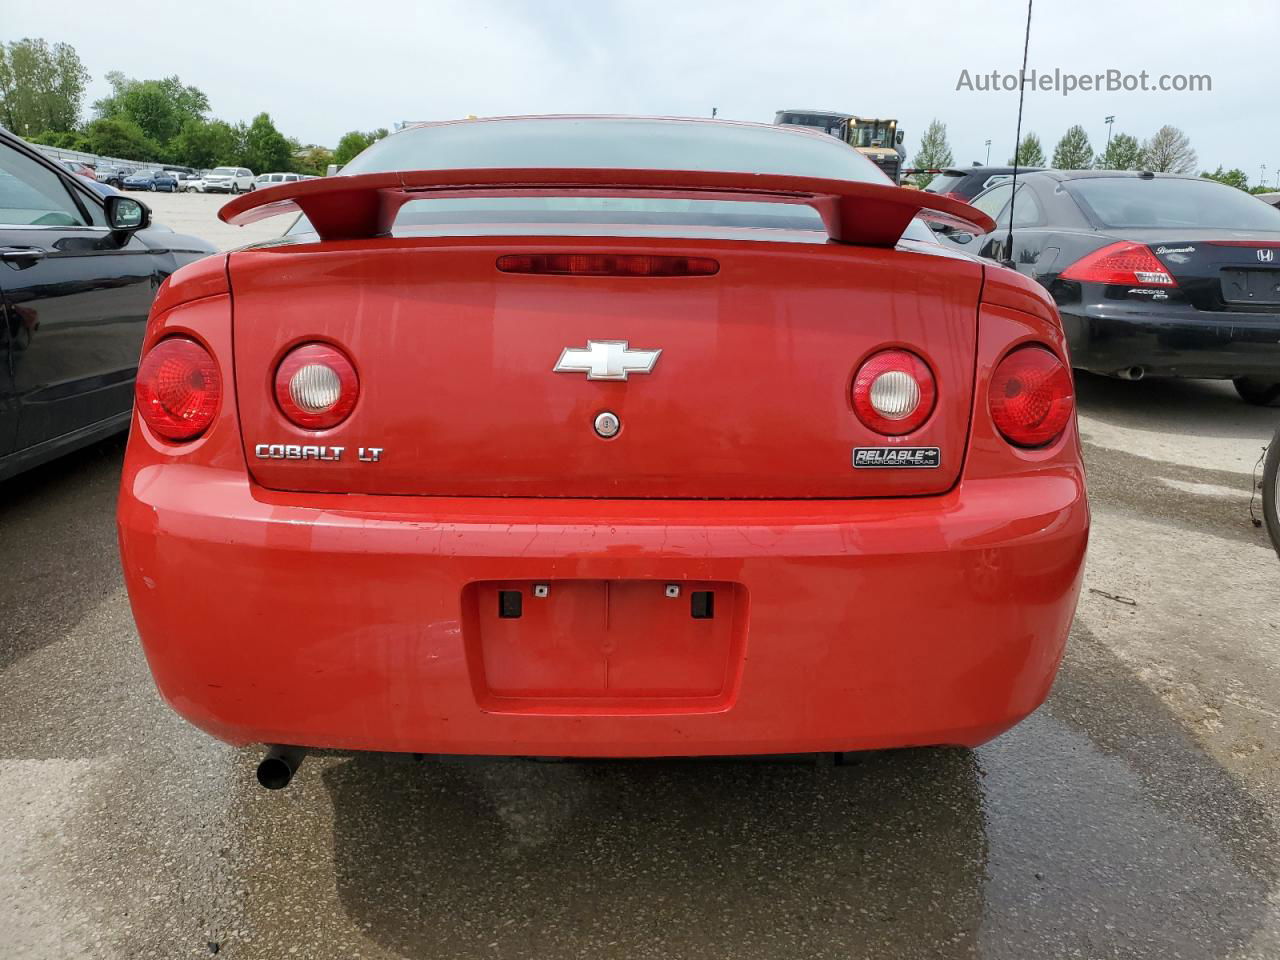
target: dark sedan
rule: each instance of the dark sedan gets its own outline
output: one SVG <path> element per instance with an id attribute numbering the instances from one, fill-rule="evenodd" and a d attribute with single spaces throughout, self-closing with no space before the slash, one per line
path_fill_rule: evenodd
<path id="1" fill-rule="evenodd" d="M 123 179 L 123 190 L 142 190 L 172 192 L 176 192 L 178 182 L 174 174 L 167 171 L 159 170 L 155 171 L 138 171 L 128 176 Z"/>
<path id="2" fill-rule="evenodd" d="M 998 182 L 971 202 L 996 220 L 997 230 L 981 238 L 943 229 L 942 235 L 966 249 L 996 260 L 1011 259 L 1018 270 L 1042 282 L 1058 303 L 1075 368 L 1131 379 L 1153 376 L 1231 379 L 1244 400 L 1262 405 L 1280 398 L 1280 211 L 1237 189 L 1198 177 L 1141 172 L 1048 170 L 1019 175 L 1016 199 L 1012 181 Z M 1012 206 L 1012 257 L 1007 250 Z"/>
<path id="3" fill-rule="evenodd" d="M 214 251 L 208 243 L 149 223 L 149 212 L 138 200 L 118 195 L 104 196 L 84 181 L 7 132 L 0 131 L 0 372 L 0 479 L 128 427 L 133 387 L 147 315 L 159 284 L 177 268 Z"/>
<path id="4" fill-rule="evenodd" d="M 929 192 L 970 203 L 974 197 L 995 184 L 1011 177 L 1014 168 L 1010 166 L 975 166 L 965 168 L 949 168 L 940 170 L 924 189 Z M 1022 173 L 1027 173 L 1041 168 L 1021 168 Z"/>

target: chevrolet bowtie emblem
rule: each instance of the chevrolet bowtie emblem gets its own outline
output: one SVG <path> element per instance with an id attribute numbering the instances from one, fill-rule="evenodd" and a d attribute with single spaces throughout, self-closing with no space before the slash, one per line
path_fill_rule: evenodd
<path id="1" fill-rule="evenodd" d="M 553 372 L 586 373 L 588 380 L 626 381 L 631 373 L 651 373 L 657 361 L 662 349 L 630 349 L 628 341 L 601 340 L 588 340 L 586 348 L 567 347 L 562 352 L 559 359 L 553 368 Z"/>

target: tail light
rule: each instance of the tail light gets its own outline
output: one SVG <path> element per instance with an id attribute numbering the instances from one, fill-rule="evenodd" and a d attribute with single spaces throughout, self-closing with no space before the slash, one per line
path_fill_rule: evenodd
<path id="1" fill-rule="evenodd" d="M 591 276 L 671 277 L 676 276 L 709 276 L 718 273 L 719 263 L 713 258 L 648 255 L 561 254 L 524 254 L 500 256 L 497 261 L 497 267 L 501 272 L 516 273 Z"/>
<path id="2" fill-rule="evenodd" d="M 359 381 L 353 365 L 343 353 L 331 345 L 320 343 L 308 343 L 295 348 L 283 358 L 276 371 L 275 392 L 278 405 L 286 417 L 296 425 L 310 429 L 327 429 L 338 425 L 351 413 L 359 394 Z"/>
<path id="3" fill-rule="evenodd" d="M 910 433 L 922 425 L 932 413 L 936 398 L 936 385 L 933 374 L 924 360 L 909 351 L 893 349 L 875 354 L 865 361 L 855 376 L 852 391 L 853 406 L 858 417 L 865 426 L 881 434 L 895 436 Z"/>
<path id="4" fill-rule="evenodd" d="M 1104 284 L 1115 284 L 1147 286 L 1177 287 L 1177 283 L 1169 273 L 1164 265 L 1146 245 L 1121 241 L 1109 245 L 1091 253 L 1077 261 L 1060 274 L 1061 279 Z"/>
<path id="5" fill-rule="evenodd" d="M 146 354 L 139 367 L 135 385 L 136 402 L 141 418 L 155 434 L 170 441 L 190 441 L 206 431 L 216 415 L 222 392 L 221 378 L 216 362 L 202 345 L 187 337 L 171 337 L 160 341 Z"/>
<path id="6" fill-rule="evenodd" d="M 1069 369 L 1048 349 L 1038 346 L 1025 346 L 1012 351 L 996 366 L 989 389 L 989 409 L 997 430 L 1013 445 L 1029 448 L 1045 446 L 1058 438 L 1066 428 L 1074 409 L 1073 386 Z"/>

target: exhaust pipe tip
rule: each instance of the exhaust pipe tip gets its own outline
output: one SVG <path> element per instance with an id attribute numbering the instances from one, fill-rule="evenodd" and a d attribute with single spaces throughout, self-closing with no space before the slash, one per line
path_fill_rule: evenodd
<path id="1" fill-rule="evenodd" d="M 1144 378 L 1145 374 L 1145 368 L 1140 365 L 1135 365 L 1118 370 L 1115 375 L 1120 379 L 1132 381 L 1138 381 Z"/>
<path id="2" fill-rule="evenodd" d="M 278 790 L 287 787 L 292 780 L 305 756 L 305 750 L 297 747 L 274 745 L 269 748 L 266 755 L 259 764 L 256 771 L 256 776 L 259 784 L 269 790 Z"/>

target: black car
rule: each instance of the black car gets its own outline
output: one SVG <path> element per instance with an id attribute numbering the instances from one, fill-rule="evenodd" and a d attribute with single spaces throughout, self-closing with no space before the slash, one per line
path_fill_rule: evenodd
<path id="1" fill-rule="evenodd" d="M 1143 172 L 1046 170 L 1019 175 L 1016 199 L 1012 180 L 998 182 L 970 202 L 997 221 L 997 231 L 979 238 L 942 228 L 941 236 L 986 258 L 1006 260 L 1045 286 L 1059 305 L 1074 367 L 1133 380 L 1147 375 L 1231 379 L 1243 400 L 1263 405 L 1280 397 L 1280 210 L 1240 190 L 1200 177 Z M 1012 257 L 1007 251 L 1012 198 Z"/>
<path id="2" fill-rule="evenodd" d="M 146 319 L 157 288 L 177 268 L 215 251 L 207 242 L 149 224 L 149 210 L 140 201 L 119 195 L 105 196 L 7 131 L 0 132 L 0 479 L 128 427 L 134 381 Z"/>
<path id="3" fill-rule="evenodd" d="M 924 188 L 926 192 L 930 192 L 969 203 L 977 195 L 995 184 L 1011 177 L 1014 170 L 1013 166 L 980 166 L 976 165 L 968 168 L 949 168 L 940 170 Z M 1019 175 L 1041 169 L 1024 167 L 1019 169 Z"/>
<path id="4" fill-rule="evenodd" d="M 99 166 L 96 172 L 97 180 L 110 186 L 118 190 L 123 188 L 123 180 L 134 172 L 131 168 L 115 168 Z"/>

